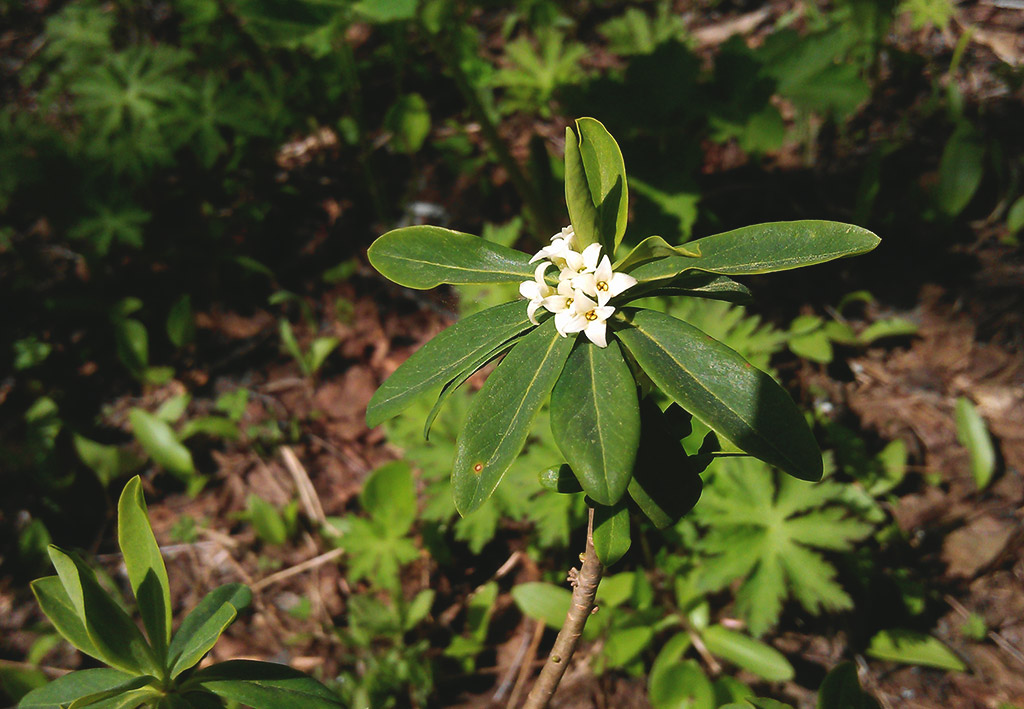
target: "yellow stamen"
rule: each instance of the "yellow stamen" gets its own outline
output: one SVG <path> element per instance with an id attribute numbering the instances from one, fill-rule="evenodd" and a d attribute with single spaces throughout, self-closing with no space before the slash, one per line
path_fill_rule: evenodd
<path id="1" fill-rule="evenodd" d="M 569 297 L 567 298 L 566 299 L 566 308 L 567 308 L 573 304 L 574 299 L 570 297 Z"/>
<path id="2" fill-rule="evenodd" d="M 596 289 L 599 291 L 609 291 L 609 286 L 607 282 L 601 281 L 596 283 Z"/>
<path id="3" fill-rule="evenodd" d="M 591 321 L 595 321 L 598 317 L 598 316 L 594 310 L 587 312 L 585 315 L 586 320 Z"/>

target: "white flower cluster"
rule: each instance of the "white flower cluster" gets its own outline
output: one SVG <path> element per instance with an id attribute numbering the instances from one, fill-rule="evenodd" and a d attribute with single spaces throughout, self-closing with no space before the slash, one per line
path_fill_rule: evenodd
<path id="1" fill-rule="evenodd" d="M 550 246 L 542 248 L 529 263 L 540 261 L 535 271 L 535 280 L 522 282 L 519 289 L 522 296 L 529 300 L 527 312 L 532 323 L 538 324 L 535 313 L 542 306 L 554 314 L 556 330 L 564 337 L 582 331 L 597 347 L 607 347 L 606 322 L 616 309 L 607 302 L 638 282 L 629 274 L 613 272 L 609 255 L 601 256 L 601 245 L 596 243 L 588 246 L 580 253 L 573 249 L 575 234 L 570 225 L 552 237 Z M 545 281 L 545 273 L 553 265 L 559 269 L 558 286 L 553 288 Z"/>

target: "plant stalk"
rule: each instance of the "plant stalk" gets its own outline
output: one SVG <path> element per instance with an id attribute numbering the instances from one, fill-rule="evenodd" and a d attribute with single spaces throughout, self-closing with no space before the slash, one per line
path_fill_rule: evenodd
<path id="1" fill-rule="evenodd" d="M 545 709 L 553 696 L 577 647 L 587 620 L 593 611 L 597 590 L 605 568 L 598 558 L 593 543 L 594 508 L 589 508 L 589 514 L 585 553 L 582 557 L 583 562 L 577 576 L 569 611 L 548 658 L 524 705 L 524 709 Z"/>

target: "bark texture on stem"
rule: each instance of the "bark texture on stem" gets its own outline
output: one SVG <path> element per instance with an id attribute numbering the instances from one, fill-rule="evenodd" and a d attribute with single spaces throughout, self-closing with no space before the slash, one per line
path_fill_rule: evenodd
<path id="1" fill-rule="evenodd" d="M 587 620 L 591 614 L 594 607 L 596 594 L 604 569 L 603 565 L 598 558 L 593 545 L 593 533 L 594 511 L 591 507 L 589 514 L 586 548 L 581 567 L 577 576 L 570 606 L 566 619 L 557 637 L 548 659 L 526 701 L 523 709 L 543 709 L 547 707 L 559 684 L 577 647 Z"/>

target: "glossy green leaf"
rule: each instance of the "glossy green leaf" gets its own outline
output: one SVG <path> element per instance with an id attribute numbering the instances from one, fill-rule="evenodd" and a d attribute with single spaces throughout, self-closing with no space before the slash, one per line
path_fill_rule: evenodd
<path id="1" fill-rule="evenodd" d="M 25 695 L 18 704 L 19 709 L 60 709 L 80 697 L 112 689 L 132 679 L 133 675 L 118 670 L 107 668 L 97 668 L 72 672 L 57 679 L 44 686 Z"/>
<path id="2" fill-rule="evenodd" d="M 524 301 L 514 301 L 475 314 L 459 321 L 436 336 L 424 345 L 407 360 L 378 388 L 368 405 L 366 417 L 367 425 L 373 427 L 396 415 L 409 406 L 421 394 L 458 376 L 468 368 L 476 364 L 483 355 L 493 351 L 511 338 L 531 327 Z"/>
<path id="3" fill-rule="evenodd" d="M 852 662 L 843 662 L 838 665 L 827 674 L 819 689 L 817 703 L 817 709 L 879 709 L 880 705 L 871 695 L 862 689 L 859 682 L 856 664 Z"/>
<path id="4" fill-rule="evenodd" d="M 614 506 L 595 505 L 594 512 L 593 544 L 599 559 L 605 566 L 610 566 L 620 560 L 629 549 L 631 542 L 629 509 L 624 500 Z"/>
<path id="5" fill-rule="evenodd" d="M 623 157 L 617 142 L 600 122 L 592 118 L 580 118 L 576 122 L 579 139 L 578 147 L 592 203 L 596 208 L 597 241 L 601 243 L 605 252 L 612 258 L 625 232 L 628 215 L 628 189 Z"/>
<path id="6" fill-rule="evenodd" d="M 94 658 L 101 659 L 100 652 L 86 630 L 84 622 L 64 588 L 58 576 L 49 576 L 32 581 L 30 586 L 43 612 L 61 635 L 77 649 Z"/>
<path id="7" fill-rule="evenodd" d="M 628 273 L 633 269 L 645 263 L 672 256 L 677 257 L 695 258 L 701 256 L 699 248 L 686 244 L 679 246 L 673 246 L 660 236 L 651 236 L 644 239 L 636 246 L 627 255 L 614 265 L 614 271 Z"/>
<path id="8" fill-rule="evenodd" d="M 688 248 L 699 249 L 700 258 L 668 257 L 642 265 L 632 270 L 631 275 L 643 282 L 670 279 L 690 269 L 696 269 L 723 275 L 741 275 L 774 272 L 823 263 L 839 258 L 858 255 L 873 250 L 881 240 L 868 230 L 853 225 L 829 221 L 805 220 L 789 222 L 775 222 L 749 226 L 703 238 L 688 244 Z"/>
<path id="9" fill-rule="evenodd" d="M 749 303 L 752 299 L 752 294 L 749 288 L 725 276 L 699 271 L 687 271 L 667 281 L 655 281 L 637 285 L 620 296 L 620 302 L 626 302 L 638 298 L 654 296 L 674 296 L 697 297 L 741 304 Z"/>
<path id="10" fill-rule="evenodd" d="M 213 645 L 227 624 L 222 625 L 222 619 L 230 614 L 233 618 L 237 612 L 247 607 L 251 603 L 252 593 L 244 584 L 234 583 L 220 586 L 207 594 L 188 614 L 175 634 L 168 648 L 168 657 L 172 664 L 171 676 L 175 677 L 198 662 Z M 212 631 L 221 626 L 215 637 Z"/>
<path id="11" fill-rule="evenodd" d="M 180 443 L 169 425 L 143 409 L 136 408 L 129 411 L 129 419 L 134 435 L 148 455 L 158 464 L 170 472 L 180 476 L 192 476 L 195 470 L 191 455 L 188 449 Z"/>
<path id="12" fill-rule="evenodd" d="M 715 703 L 714 690 L 709 680 L 696 662 L 690 661 L 679 661 L 660 666 L 657 671 L 652 671 L 648 679 L 648 697 L 654 709 L 714 709 Z"/>
<path id="13" fill-rule="evenodd" d="M 159 669 L 157 661 L 141 633 L 129 617 L 98 583 L 93 572 L 77 557 L 51 544 L 49 554 L 68 598 L 78 617 L 82 620 L 87 634 L 96 650 L 98 657 L 111 667 L 135 674 L 158 673 Z"/>
<path id="14" fill-rule="evenodd" d="M 117 686 L 87 694 L 79 697 L 69 705 L 67 709 L 81 709 L 88 706 L 97 709 L 124 709 L 139 707 L 143 698 L 156 694 L 155 689 L 151 684 L 157 681 L 155 677 L 148 675 L 130 677 Z"/>
<path id="15" fill-rule="evenodd" d="M 550 417 L 552 436 L 586 493 L 600 505 L 615 505 L 624 494 L 632 474 L 640 438 L 640 416 L 635 382 L 618 343 L 613 340 L 603 349 L 580 337 L 552 390 Z"/>
<path id="16" fill-rule="evenodd" d="M 550 491 L 562 494 L 571 494 L 581 492 L 583 489 L 571 468 L 566 464 L 562 464 L 558 466 L 553 466 L 540 471 L 538 476 L 540 485 L 544 488 Z"/>
<path id="17" fill-rule="evenodd" d="M 383 275 L 398 284 L 415 289 L 429 289 L 445 283 L 456 284 L 501 283 L 529 280 L 534 277 L 534 266 L 529 263 L 530 256 L 522 252 L 487 241 L 479 237 L 439 227 L 422 225 L 400 228 L 382 235 L 369 248 L 367 254 L 371 264 Z"/>
<path id="18" fill-rule="evenodd" d="M 969 454 L 971 471 L 978 490 L 984 490 L 990 483 L 994 474 L 996 465 L 996 455 L 990 434 L 984 421 L 970 400 L 965 397 L 959 397 L 956 402 L 955 415 L 958 441 L 966 448 Z"/>
<path id="19" fill-rule="evenodd" d="M 393 536 L 402 536 L 406 534 L 415 520 L 417 503 L 415 485 L 410 467 L 405 461 L 395 461 L 377 468 L 365 481 L 360 497 L 361 506 Z"/>
<path id="20" fill-rule="evenodd" d="M 237 615 L 237 610 L 229 604 L 223 604 L 197 628 L 192 631 L 188 639 L 175 659 L 171 671 L 171 678 L 176 677 L 182 672 L 196 665 L 214 645 L 226 628 L 230 626 Z"/>
<path id="21" fill-rule="evenodd" d="M 625 309 L 630 326 L 616 331 L 619 338 L 654 383 L 686 410 L 747 453 L 763 460 L 798 478 L 815 481 L 822 476 L 822 459 L 817 444 L 802 415 L 786 391 L 768 375 L 754 367 L 733 350 L 683 321 L 655 311 Z"/>
<path id="22" fill-rule="evenodd" d="M 244 660 L 231 660 L 198 671 L 189 679 L 222 698 L 262 709 L 294 709 L 299 706 L 305 709 L 336 709 L 343 706 L 336 694 L 315 679 L 303 673 L 281 664 Z"/>
<path id="23" fill-rule="evenodd" d="M 579 140 L 571 127 L 565 127 L 564 179 L 565 197 L 570 221 L 575 233 L 574 242 L 577 251 L 581 251 L 590 244 L 599 243 L 600 225 L 600 215 L 593 201 L 579 145 Z"/>
<path id="24" fill-rule="evenodd" d="M 428 439 L 431 426 L 445 403 L 465 382 L 490 361 L 504 354 L 524 337 L 520 335 L 506 341 L 475 359 L 457 376 L 443 386 L 433 406 L 425 419 L 423 432 L 424 440 Z"/>
<path id="25" fill-rule="evenodd" d="M 569 590 L 549 583 L 535 582 L 530 582 L 514 586 L 511 591 L 512 598 L 521 612 L 533 619 L 543 622 L 549 627 L 559 630 L 565 622 L 573 594 Z"/>
<path id="26" fill-rule="evenodd" d="M 715 625 L 706 629 L 701 635 L 702 639 L 710 652 L 769 681 L 787 681 L 793 678 L 795 673 L 791 664 L 780 652 L 768 645 L 739 632 L 731 630 L 719 625 Z"/>
<path id="27" fill-rule="evenodd" d="M 147 508 L 141 488 L 141 479 L 136 475 L 124 487 L 118 503 L 118 542 L 123 555 L 130 583 L 136 598 L 147 634 L 158 658 L 162 657 L 170 640 L 172 612 L 168 577 L 159 546 L 153 533 L 147 514 Z"/>
<path id="28" fill-rule="evenodd" d="M 693 508 L 701 494 L 703 484 L 700 473 L 710 460 L 707 456 L 688 456 L 680 441 L 681 436 L 674 434 L 665 416 L 649 398 L 641 404 L 643 428 L 637 459 L 632 478 L 628 486 L 629 495 L 638 506 L 657 528 L 663 529 L 673 524 Z"/>
<path id="29" fill-rule="evenodd" d="M 547 397 L 560 373 L 572 347 L 575 338 L 561 337 L 555 329 L 553 319 L 548 319 L 514 347 L 489 377 L 483 387 L 472 400 L 463 429 L 457 441 L 457 451 L 452 480 L 456 508 L 463 515 L 475 510 L 487 500 L 522 449 L 541 405 Z"/>
<path id="30" fill-rule="evenodd" d="M 914 665 L 918 665 L 954 671 L 964 672 L 967 668 L 957 655 L 950 650 L 944 643 L 929 635 L 911 630 L 893 629 L 878 632 L 871 640 L 867 654 L 873 658 Z"/>

